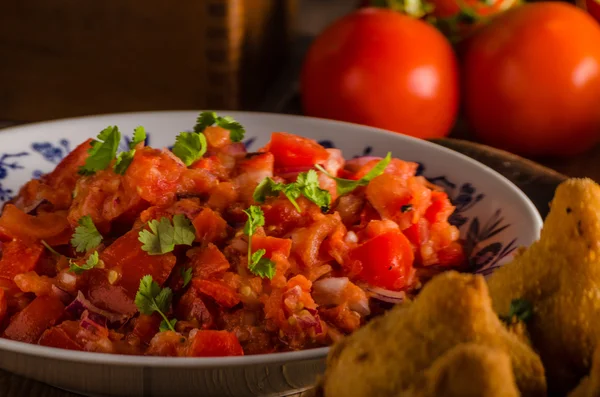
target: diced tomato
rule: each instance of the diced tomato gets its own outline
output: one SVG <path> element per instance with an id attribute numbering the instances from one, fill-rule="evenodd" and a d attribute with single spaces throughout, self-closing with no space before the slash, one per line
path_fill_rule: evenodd
<path id="1" fill-rule="evenodd" d="M 361 316 L 354 311 L 351 310 L 346 302 L 331 308 L 324 308 L 319 310 L 319 312 L 323 318 L 330 322 L 342 331 L 349 333 L 354 331 L 360 327 L 361 323 Z"/>
<path id="2" fill-rule="evenodd" d="M 439 265 L 448 266 L 459 266 L 465 263 L 466 258 L 463 246 L 458 242 L 453 242 L 447 247 L 442 249 L 437 253 Z"/>
<path id="3" fill-rule="evenodd" d="M 159 205 L 169 203 L 175 198 L 178 182 L 183 172 L 187 169 L 185 165 L 168 150 L 159 150 L 146 147 L 137 151 L 132 162 L 128 168 L 124 177 L 124 181 L 129 188 L 135 189 L 140 196 L 145 200 L 154 205 Z"/>
<path id="4" fill-rule="evenodd" d="M 211 357 L 234 356 L 240 356 L 244 355 L 243 349 L 234 333 L 225 331 L 199 330 L 194 335 L 190 335 L 189 344 L 186 350 L 186 356 L 191 357 Z"/>
<path id="5" fill-rule="evenodd" d="M 39 339 L 38 344 L 44 346 L 59 348 L 78 351 L 82 351 L 83 349 L 61 326 L 57 326 L 46 330 Z"/>
<path id="6" fill-rule="evenodd" d="M 220 180 L 226 180 L 228 177 L 228 171 L 218 156 L 212 156 L 204 157 L 192 164 L 190 168 L 195 169 L 203 169 L 208 171 L 212 174 L 216 176 Z"/>
<path id="7" fill-rule="evenodd" d="M 208 306 L 208 302 L 205 302 L 196 288 L 188 288 L 176 304 L 174 310 L 175 316 L 180 320 L 192 322 L 196 322 L 197 328 L 207 329 L 214 326 L 214 317 Z"/>
<path id="8" fill-rule="evenodd" d="M 61 210 L 53 213 L 43 212 L 36 216 L 27 214 L 20 210 L 15 206 L 11 204 L 6 204 L 0 217 L 0 231 L 13 238 L 17 238 L 27 240 L 44 240 L 51 245 L 57 245 L 66 244 L 69 242 L 72 232 L 71 228 L 67 220 L 67 214 Z"/>
<path id="9" fill-rule="evenodd" d="M 358 277 L 363 280 L 372 285 L 392 290 L 399 290 L 404 287 L 410 275 L 414 259 L 414 255 L 409 241 L 402 232 L 396 231 L 391 231 L 372 238 L 363 243 L 350 252 L 350 260 L 354 260 L 359 261 L 362 265 L 362 270 Z"/>
<path id="10" fill-rule="evenodd" d="M 299 213 L 292 203 L 287 199 L 279 199 L 264 205 L 262 207 L 265 219 L 265 228 L 269 228 L 273 229 L 269 234 L 282 235 L 295 228 L 302 225 L 306 220 L 303 215 L 307 202 L 304 200 L 297 200 L 301 210 Z"/>
<path id="11" fill-rule="evenodd" d="M 296 229 L 292 235 L 292 250 L 302 261 L 305 266 L 310 268 L 319 265 L 320 257 L 321 246 L 324 240 L 335 231 L 338 226 L 342 223 L 338 213 L 323 216 L 323 217 L 308 227 Z"/>
<path id="12" fill-rule="evenodd" d="M 212 189 L 207 204 L 208 207 L 214 210 L 222 212 L 227 208 L 231 206 L 237 199 L 238 193 L 233 183 L 229 182 L 222 182 Z"/>
<path id="13" fill-rule="evenodd" d="M 209 243 L 206 247 L 199 250 L 190 250 L 191 255 L 191 265 L 193 269 L 194 278 L 195 277 L 206 279 L 213 277 L 228 270 L 230 268 L 230 264 L 221 251 L 213 244 Z"/>
<path id="14" fill-rule="evenodd" d="M 182 171 L 181 176 L 177 184 L 176 194 L 187 195 L 207 196 L 211 190 L 215 188 L 219 183 L 218 178 L 209 171 L 204 169 L 196 168 L 194 169 L 186 169 Z"/>
<path id="15" fill-rule="evenodd" d="M 64 187 L 72 191 L 75 185 L 75 181 L 80 177 L 78 173 L 80 167 L 84 165 L 86 160 L 89 155 L 88 152 L 91 147 L 91 143 L 92 139 L 88 139 L 78 146 L 65 157 L 50 174 L 46 175 L 45 180 L 51 187 Z"/>
<path id="16" fill-rule="evenodd" d="M 222 240 L 227 237 L 227 223 L 218 213 L 207 207 L 205 207 L 192 221 L 196 231 L 196 242 L 213 243 Z"/>
<path id="17" fill-rule="evenodd" d="M 230 144 L 231 144 L 230 131 L 218 126 L 208 126 L 203 132 L 206 138 L 209 148 L 216 149 L 222 148 Z"/>
<path id="18" fill-rule="evenodd" d="M 179 333 L 171 331 L 167 331 L 163 332 L 160 332 L 155 335 L 150 342 L 149 348 L 146 352 L 146 355 L 156 356 L 173 357 L 180 356 L 185 348 L 186 339 Z"/>
<path id="19" fill-rule="evenodd" d="M 152 339 L 157 332 L 159 332 L 159 327 L 162 319 L 159 314 L 153 313 L 152 315 L 148 315 L 140 314 L 138 318 L 135 320 L 135 324 L 132 332 L 139 338 L 141 342 L 145 344 L 149 344 Z"/>
<path id="20" fill-rule="evenodd" d="M 44 248 L 41 244 L 19 240 L 13 240 L 13 241 L 3 244 L 2 255 L 0 262 L 0 277 L 13 280 L 16 275 L 29 272 L 35 270 L 36 267 L 43 253 Z"/>
<path id="21" fill-rule="evenodd" d="M 15 283 L 19 288 L 23 292 L 32 292 L 37 296 L 48 295 L 52 294 L 53 288 L 53 284 L 52 279 L 46 276 L 40 276 L 34 271 L 29 271 L 29 272 L 18 274 L 13 279 Z"/>
<path id="22" fill-rule="evenodd" d="M 117 270 L 120 275 L 119 283 L 134 296 L 139 287 L 139 282 L 144 275 L 151 275 L 156 282 L 161 285 L 167 280 L 175 264 L 176 260 L 175 256 L 171 253 L 159 255 L 151 255 L 141 249 L 142 244 L 139 240 L 139 230 L 132 230 L 116 240 L 101 253 L 100 257 L 104 264 L 106 269 L 113 270 Z"/>
<path id="23" fill-rule="evenodd" d="M 37 343 L 44 331 L 55 324 L 62 317 L 65 307 L 61 301 L 57 298 L 49 296 L 42 296 L 36 298 L 26 307 L 21 311 L 13 316 L 9 324 L 4 333 L 4 337 L 13 340 L 30 343 Z"/>
<path id="24" fill-rule="evenodd" d="M 279 170 L 292 167 L 312 167 L 316 164 L 320 164 L 324 162 L 328 159 L 329 155 L 326 149 L 320 145 L 315 141 L 311 139 L 283 132 L 272 133 L 271 140 L 267 150 L 274 155 L 274 165 L 276 170 Z"/>
<path id="25" fill-rule="evenodd" d="M 136 310 L 133 303 L 141 278 L 146 275 L 151 275 L 160 286 L 166 281 L 175 265 L 176 257 L 171 253 L 160 255 L 150 255 L 141 249 L 141 244 L 138 239 L 139 230 L 134 229 L 116 240 L 99 255 L 104 264 L 104 269 L 96 269 L 86 272 L 89 282 L 88 299 L 97 306 L 110 311 L 126 314 L 133 314 Z M 109 281 L 112 275 L 117 275 L 113 282 Z"/>
<path id="26" fill-rule="evenodd" d="M 406 181 L 410 177 L 414 176 L 417 170 L 418 164 L 397 159 L 392 159 L 385 169 L 384 173 L 393 175 L 399 177 L 400 180 Z M 349 179 L 358 180 L 366 176 L 367 173 L 370 172 L 374 166 L 382 160 L 380 159 L 374 159 L 369 161 L 359 168 Z"/>
<path id="27" fill-rule="evenodd" d="M 287 257 L 290 255 L 292 244 L 292 239 L 286 239 L 273 237 L 269 237 L 261 235 L 255 234 L 252 238 L 252 248 L 254 252 L 260 249 L 266 249 L 265 257 L 271 258 L 275 252 L 279 252 Z"/>
<path id="28" fill-rule="evenodd" d="M 431 196 L 431 205 L 427 209 L 425 213 L 425 217 L 430 223 L 443 222 L 447 222 L 449 217 L 454 211 L 455 207 L 451 204 L 447 194 L 444 192 L 436 191 L 432 191 Z"/>
<path id="29" fill-rule="evenodd" d="M 225 308 L 230 308 L 238 304 L 240 300 L 238 293 L 223 282 L 218 280 L 212 280 L 194 279 L 192 282 L 194 288 L 203 294 L 208 296 L 215 300 L 216 303 Z"/>
<path id="30" fill-rule="evenodd" d="M 1 325 L 7 313 L 8 304 L 6 295 L 4 289 L 0 288 L 0 323 Z"/>

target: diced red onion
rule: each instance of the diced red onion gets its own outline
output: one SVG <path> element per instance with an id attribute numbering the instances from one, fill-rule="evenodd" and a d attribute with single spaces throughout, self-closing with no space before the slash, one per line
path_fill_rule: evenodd
<path id="1" fill-rule="evenodd" d="M 80 321 L 80 326 L 85 329 L 91 332 L 96 333 L 98 332 L 100 328 L 106 328 L 107 324 L 107 319 L 102 315 L 85 310 L 83 313 L 81 323 Z"/>
<path id="2" fill-rule="evenodd" d="M 320 334 L 323 332 L 322 327 L 318 313 L 315 309 L 307 308 L 301 312 L 303 314 L 294 314 L 293 316 L 300 328 L 305 329 L 314 328 L 316 334 Z"/>
<path id="3" fill-rule="evenodd" d="M 337 305 L 341 303 L 341 294 L 348 284 L 350 280 L 346 277 L 331 277 L 318 280 L 313 283 L 312 290 L 312 296 L 316 303 L 320 305 Z"/>
<path id="4" fill-rule="evenodd" d="M 237 142 L 239 143 L 233 143 L 225 147 L 225 153 L 233 157 L 241 157 L 246 155 L 247 151 L 245 145 L 241 142 Z"/>
<path id="5" fill-rule="evenodd" d="M 111 312 L 100 309 L 95 306 L 85 298 L 81 291 L 78 291 L 77 298 L 69 305 L 65 309 L 65 311 L 72 315 L 75 318 L 80 318 L 85 310 L 91 313 L 94 313 L 105 318 L 109 324 L 114 325 L 122 325 L 128 320 L 129 316 L 121 314 Z"/>
<path id="6" fill-rule="evenodd" d="M 349 279 L 346 277 L 331 277 L 318 280 L 313 283 L 313 290 L 312 294 L 314 301 L 320 305 L 338 305 L 344 303 L 342 294 L 349 285 Z M 369 315 L 370 311 L 369 303 L 367 297 L 363 293 L 363 297 L 357 301 L 349 301 L 348 306 L 350 309 L 364 316 Z"/>
<path id="7" fill-rule="evenodd" d="M 369 293 L 372 298 L 382 301 L 396 304 L 404 302 L 406 298 L 406 293 L 403 291 L 393 291 L 377 287 L 370 286 L 365 288 Z"/>
<path id="8" fill-rule="evenodd" d="M 351 231 L 349 231 L 346 236 L 345 238 L 345 242 L 348 243 L 358 243 L 358 237 L 355 232 Z"/>
<path id="9" fill-rule="evenodd" d="M 60 288 L 53 284 L 52 287 L 52 293 L 54 296 L 59 298 L 63 303 L 63 304 L 67 304 L 72 301 L 72 296 Z"/>

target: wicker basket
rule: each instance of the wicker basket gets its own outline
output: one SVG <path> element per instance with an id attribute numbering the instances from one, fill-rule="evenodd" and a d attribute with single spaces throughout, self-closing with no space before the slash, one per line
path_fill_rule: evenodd
<path id="1" fill-rule="evenodd" d="M 67 0 L 4 1 L 0 7 L 0 119 L 31 121 L 99 113 L 167 109 L 252 109 L 259 106 L 269 83 L 284 64 L 290 42 L 292 21 L 296 8 L 296 0 L 183 0 L 171 2 L 160 0 L 113 0 L 91 1 Z"/>

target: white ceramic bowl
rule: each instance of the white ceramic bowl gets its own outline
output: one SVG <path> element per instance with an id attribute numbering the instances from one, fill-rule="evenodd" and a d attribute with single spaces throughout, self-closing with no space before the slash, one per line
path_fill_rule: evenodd
<path id="1" fill-rule="evenodd" d="M 460 154 L 428 142 L 363 126 L 333 121 L 294 116 L 239 112 L 218 112 L 233 117 L 247 128 L 246 143 L 250 150 L 259 148 L 268 141 L 272 131 L 284 131 L 313 138 L 325 145 L 335 145 L 348 157 L 364 155 L 384 155 L 390 150 L 395 157 L 420 163 L 423 174 L 432 181 L 446 188 L 457 209 L 451 220 L 459 227 L 470 257 L 473 272 L 486 275 L 505 262 L 516 247 L 530 244 L 538 238 L 542 221 L 534 206 L 521 191 L 498 173 Z M 217 358 L 178 358 L 136 357 L 69 351 L 21 343 L 0 338 L 0 368 L 65 389 L 89 395 L 106 396 L 229 396 L 288 395 L 310 387 L 323 369 L 327 348 L 293 352 L 241 357 Z M 95 137 L 99 131 L 109 125 L 118 125 L 124 135 L 130 135 L 136 126 L 144 125 L 149 135 L 149 144 L 155 147 L 171 146 L 178 132 L 191 129 L 199 112 L 193 111 L 152 112 L 106 115 L 32 124 L 0 131 L 0 205 L 16 193 L 21 185 L 28 180 L 53 169 L 66 153 L 88 137 Z"/>

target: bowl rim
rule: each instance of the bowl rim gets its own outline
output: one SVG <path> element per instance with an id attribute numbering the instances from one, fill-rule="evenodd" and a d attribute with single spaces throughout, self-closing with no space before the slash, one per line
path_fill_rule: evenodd
<path id="1" fill-rule="evenodd" d="M 207 368 L 273 364 L 326 358 L 330 347 L 322 347 L 304 350 L 233 357 L 169 357 L 139 356 L 77 351 L 37 345 L 0 338 L 0 351 L 52 359 L 91 364 L 126 366 L 137 366 L 158 368 L 165 367 L 184 367 Z M 541 229 L 543 222 L 539 212 L 529 198 L 515 185 L 506 178 L 491 168 L 463 154 L 429 141 L 382 129 L 348 122 L 305 116 L 265 112 L 222 110 L 214 110 L 215 112 L 228 115 L 234 118 L 253 116 L 312 123 L 323 128 L 336 127 L 346 127 L 364 133 L 383 135 L 389 138 L 434 151 L 440 151 L 457 158 L 472 167 L 479 168 L 500 184 L 499 188 L 509 191 L 520 200 L 532 215 L 535 230 Z M 21 124 L 0 129 L 0 141 L 9 133 L 34 134 L 41 128 L 76 122 L 81 123 L 92 120 L 107 119 L 114 117 L 126 117 L 131 118 L 155 115 L 161 115 L 173 117 L 196 117 L 202 110 L 160 110 L 156 111 L 126 112 L 108 113 L 59 119 Z"/>

